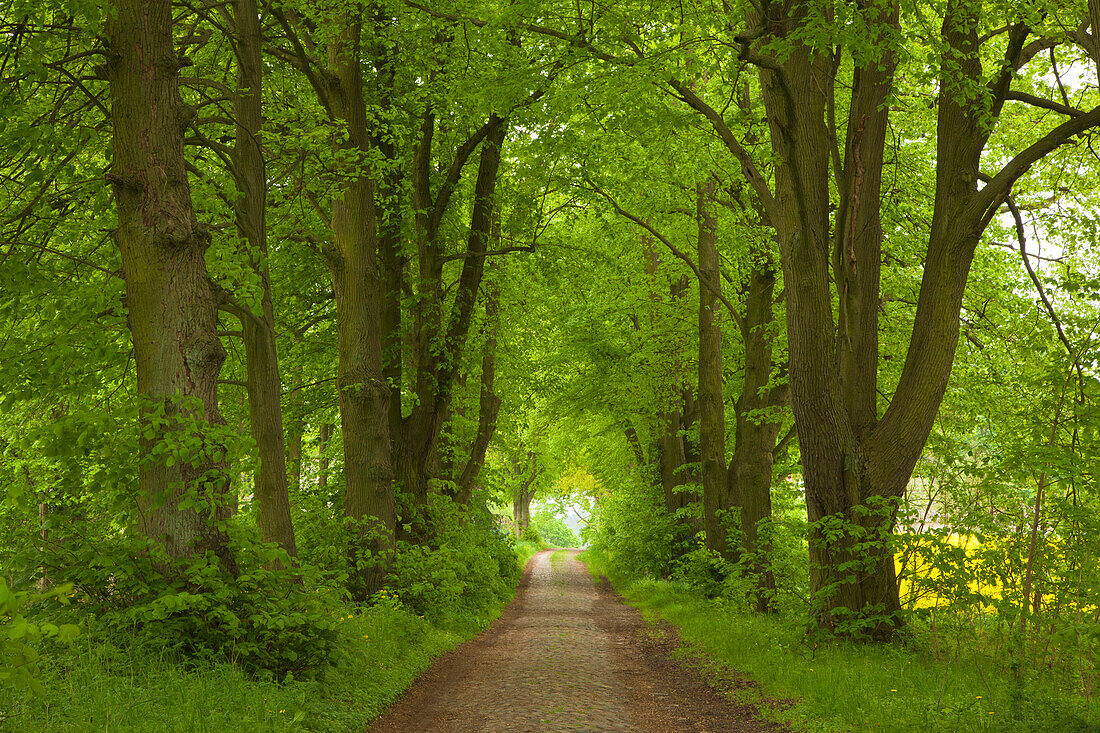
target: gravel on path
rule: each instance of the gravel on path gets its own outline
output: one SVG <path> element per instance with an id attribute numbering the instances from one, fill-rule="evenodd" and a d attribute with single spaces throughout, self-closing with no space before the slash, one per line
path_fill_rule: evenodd
<path id="1" fill-rule="evenodd" d="M 636 609 L 626 605 L 603 582 L 598 588 L 574 551 L 543 551 L 531 560 L 513 602 L 487 631 L 440 658 L 368 729 L 368 733 L 552 733 L 569 731 L 653 733 L 745 733 L 788 729 L 757 718 L 755 707 L 732 702 L 709 685 L 697 669 L 673 653 L 678 645 L 674 629 L 665 625 L 654 634 Z"/>

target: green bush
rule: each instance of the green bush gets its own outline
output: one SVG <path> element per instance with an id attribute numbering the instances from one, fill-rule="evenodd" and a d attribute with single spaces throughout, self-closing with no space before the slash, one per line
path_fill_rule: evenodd
<path id="1" fill-rule="evenodd" d="M 60 586 L 43 593 L 12 590 L 4 577 L 0 575 L 0 683 L 15 689 L 27 689 L 39 696 L 44 693 L 39 677 L 39 654 L 34 644 L 44 638 L 53 638 L 65 642 L 70 641 L 78 635 L 80 629 L 74 624 L 56 624 L 49 620 L 28 618 L 30 607 L 46 599 L 67 597 L 72 589 L 71 585 Z"/>
<path id="2" fill-rule="evenodd" d="M 310 566 L 295 566 L 278 546 L 259 542 L 247 529 L 230 528 L 231 547 L 237 566 L 236 576 L 228 573 L 211 553 L 171 563 L 148 544 L 116 537 L 114 542 L 65 548 L 70 579 L 79 595 L 68 611 L 92 622 L 97 632 L 123 643 L 131 639 L 152 648 L 178 653 L 192 660 L 224 660 L 240 664 L 246 671 L 271 673 L 278 677 L 315 669 L 329 660 L 335 644 L 336 593 L 323 590 L 327 579 Z"/>
<path id="3" fill-rule="evenodd" d="M 685 546 L 682 520 L 667 513 L 661 488 L 633 479 L 622 482 L 621 490 L 604 497 L 595 537 L 592 546 L 599 549 L 620 572 L 637 577 L 668 578 L 677 567 L 677 561 L 691 546 Z"/>
<path id="4" fill-rule="evenodd" d="M 700 545 L 680 558 L 671 574 L 672 579 L 685 583 L 699 591 L 704 597 L 712 599 L 726 596 L 727 581 L 732 575 L 732 565 L 717 554 Z"/>
<path id="5" fill-rule="evenodd" d="M 436 531 L 432 542 L 423 544 L 399 541 L 387 586 L 405 606 L 417 614 L 436 620 L 458 612 L 481 611 L 498 603 L 509 595 L 519 574 L 513 541 L 498 531 L 490 517 L 457 505 L 445 496 L 435 495 L 426 510 L 430 524 Z"/>
<path id="6" fill-rule="evenodd" d="M 580 546 L 580 541 L 572 529 L 550 507 L 540 506 L 531 518 L 531 527 L 535 528 L 539 536 L 547 543 L 554 547 L 572 548 Z"/>

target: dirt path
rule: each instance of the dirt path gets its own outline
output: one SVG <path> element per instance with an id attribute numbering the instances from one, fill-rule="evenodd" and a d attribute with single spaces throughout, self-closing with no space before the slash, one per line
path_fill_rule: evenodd
<path id="1" fill-rule="evenodd" d="M 670 655 L 677 645 L 667 630 L 656 633 L 647 628 L 638 611 L 626 605 L 608 588 L 598 588 L 573 551 L 546 551 L 536 556 L 528 567 L 515 600 L 489 630 L 436 661 L 370 730 L 374 733 L 545 733 L 561 731 L 628 731 L 640 733 L 705 733 L 778 731 L 786 729 L 756 719 L 753 707 L 734 704 L 707 685 L 697 671 Z"/>

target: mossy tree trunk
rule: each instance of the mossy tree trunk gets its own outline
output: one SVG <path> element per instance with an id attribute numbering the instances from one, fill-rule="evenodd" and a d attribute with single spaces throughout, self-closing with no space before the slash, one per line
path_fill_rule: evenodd
<path id="1" fill-rule="evenodd" d="M 262 127 L 262 35 L 257 0 L 234 0 L 231 13 L 226 7 L 226 20 L 232 29 L 238 72 L 234 101 L 236 136 L 232 157 L 233 172 L 239 198 L 235 203 L 235 214 L 238 233 L 248 249 L 247 256 L 261 283 L 260 311 L 256 312 L 226 294 L 221 308 L 234 314 L 241 322 L 244 342 L 251 432 L 257 446 L 258 460 L 253 481 L 258 526 L 263 541 L 279 544 L 292 558 L 298 554 L 291 520 L 281 398 L 282 388 L 276 342 L 275 319 L 267 257 L 266 193 L 267 189 L 264 153 L 261 145 Z"/>
<path id="2" fill-rule="evenodd" d="M 698 321 L 699 345 L 698 370 L 698 394 L 700 417 L 700 453 L 706 547 L 722 554 L 727 554 L 726 503 L 725 423 L 722 378 L 722 351 L 721 312 L 717 303 L 721 288 L 720 266 L 717 245 L 718 234 L 714 200 L 715 179 L 710 178 L 696 185 L 696 215 L 698 231 L 699 302 Z"/>
<path id="3" fill-rule="evenodd" d="M 215 294 L 209 281 L 204 256 L 212 238 L 196 217 L 185 166 L 184 132 L 194 114 L 179 98 L 178 71 L 187 61 L 177 56 L 173 44 L 172 8 L 169 0 L 116 0 L 109 28 L 107 75 L 110 89 L 113 155 L 109 177 L 114 189 L 119 222 L 113 236 L 120 251 L 137 377 L 137 392 L 143 403 L 139 481 L 143 530 L 174 559 L 212 550 L 229 569 L 233 566 L 225 534 L 216 523 L 227 516 L 228 471 L 223 451 L 211 437 L 209 426 L 222 423 L 217 396 L 217 376 L 227 354 L 217 336 Z M 188 441 L 182 455 L 157 450 L 181 439 Z"/>

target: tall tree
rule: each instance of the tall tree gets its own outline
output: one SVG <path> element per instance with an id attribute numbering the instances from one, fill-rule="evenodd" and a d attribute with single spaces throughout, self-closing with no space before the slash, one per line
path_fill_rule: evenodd
<path id="1" fill-rule="evenodd" d="M 247 249 L 247 258 L 260 283 L 259 313 L 224 290 L 221 294 L 221 307 L 240 319 L 245 349 L 250 425 L 258 452 L 254 481 L 254 495 L 257 508 L 257 524 L 264 540 L 277 543 L 293 557 L 298 553 L 291 521 L 281 399 L 282 388 L 276 340 L 275 319 L 268 262 L 267 185 L 265 153 L 262 147 L 263 97 L 262 31 L 257 0 L 234 0 L 231 10 L 225 7 L 224 14 L 231 33 L 238 70 L 233 99 L 235 118 L 235 139 L 232 157 L 232 172 L 238 195 L 234 208 L 238 234 Z M 300 462 L 300 431 L 295 459 Z M 300 463 L 294 467 L 300 477 Z"/>
<path id="2" fill-rule="evenodd" d="M 725 412 L 723 395 L 721 311 L 719 305 L 721 282 L 718 248 L 718 226 L 714 200 L 716 184 L 714 177 L 709 175 L 695 186 L 699 285 L 698 331 L 699 335 L 698 383 L 701 477 L 707 548 L 723 553 L 727 547 L 726 527 L 723 516 L 727 481 L 726 469 Z"/>
<path id="3" fill-rule="evenodd" d="M 774 187 L 720 115 L 683 85 L 673 85 L 684 101 L 707 117 L 740 162 L 779 238 L 786 290 L 791 395 L 800 444 L 809 518 L 811 580 L 822 624 L 854 618 L 843 630 L 888 639 L 897 624 L 900 605 L 890 540 L 896 509 L 926 442 L 949 379 L 958 340 L 960 307 L 975 248 L 1015 182 L 1034 164 L 1073 137 L 1100 124 L 1100 107 L 1088 112 L 1066 110 L 1070 117 L 1021 149 L 980 187 L 981 157 L 1009 99 L 1027 97 L 1012 93 L 1012 84 L 1026 64 L 1055 42 L 1042 34 L 1043 16 L 1025 13 L 985 18 L 982 2 L 952 1 L 944 9 L 939 67 L 936 188 L 915 320 L 905 364 L 889 405 L 880 416 L 878 404 L 880 273 L 882 258 L 882 175 L 899 36 L 899 5 L 889 2 L 862 2 L 855 17 L 862 42 L 842 36 L 833 49 L 812 40 L 834 17 L 831 3 L 772 5 L 764 17 L 750 16 L 737 40 L 741 59 L 758 67 L 775 162 Z M 839 60 L 846 49 L 852 56 L 851 78 L 841 82 Z M 837 125 L 835 110 L 847 102 L 846 126 Z M 829 193 L 830 179 L 839 191 L 834 218 Z M 1003 32 L 1008 37 L 999 53 L 988 44 Z M 1004 31 L 982 36 L 984 23 L 1003 26 Z M 987 79 L 983 61 L 994 66 Z"/>
<path id="4" fill-rule="evenodd" d="M 310 24 L 295 16 L 275 11 L 291 47 L 278 52 L 303 72 L 332 126 L 337 179 L 332 196 L 330 218 L 331 240 L 323 243 L 322 249 L 331 277 L 336 308 L 337 342 L 337 387 L 344 452 L 344 517 L 356 524 L 358 552 L 367 552 L 371 560 L 355 564 L 360 569 L 353 586 L 356 597 L 365 598 L 379 589 L 392 560 L 396 522 L 390 425 L 390 389 L 384 378 L 382 323 L 383 294 L 379 269 L 378 212 L 375 197 L 378 182 L 369 162 L 375 153 L 375 137 L 366 100 L 363 70 L 365 9 L 358 5 L 349 8 L 325 6 L 325 21 L 337 29 L 325 46 L 318 46 L 310 34 Z"/>
<path id="5" fill-rule="evenodd" d="M 184 154 L 184 133 L 193 113 L 180 99 L 177 76 L 182 63 L 174 48 L 171 3 L 166 0 L 117 0 L 109 27 L 107 74 L 110 88 L 113 156 L 109 177 L 114 189 L 119 223 L 113 237 L 121 253 L 137 376 L 137 393 L 142 400 L 144 432 L 139 476 L 145 532 L 164 547 L 170 558 L 211 550 L 232 567 L 225 534 L 207 517 L 226 518 L 227 468 L 223 454 L 212 441 L 209 426 L 221 423 L 217 394 L 217 376 L 226 355 L 217 335 L 215 295 L 209 281 L 204 257 L 211 235 L 197 220 L 191 198 Z M 185 438 L 176 450 L 166 450 L 183 431 L 193 432 L 199 444 Z"/>

